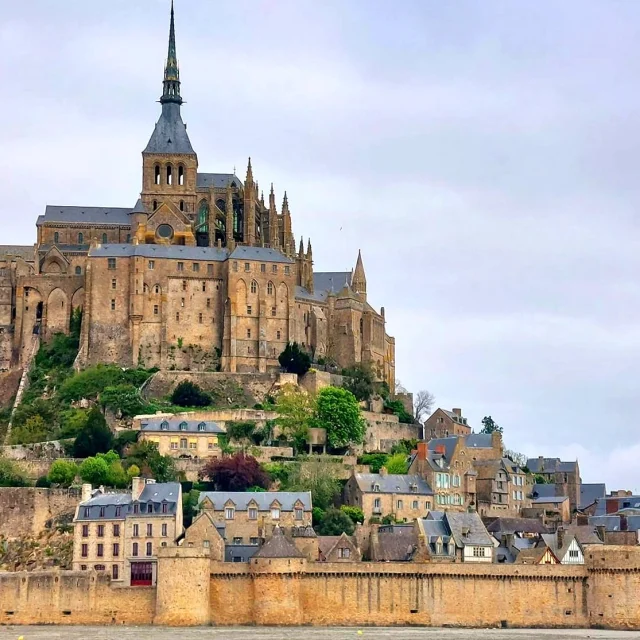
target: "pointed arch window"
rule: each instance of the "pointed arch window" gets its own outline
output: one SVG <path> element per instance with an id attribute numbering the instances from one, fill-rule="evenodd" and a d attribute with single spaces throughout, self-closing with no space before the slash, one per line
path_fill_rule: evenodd
<path id="1" fill-rule="evenodd" d="M 82 232 L 81 232 L 79 233 L 78 234 L 78 244 L 83 244 L 84 242 L 84 236 Z"/>
<path id="2" fill-rule="evenodd" d="M 60 233 L 56 232 L 54 234 L 54 243 L 59 243 L 59 234 Z"/>
<path id="3" fill-rule="evenodd" d="M 155 165 L 154 172 L 154 184 L 156 185 L 160 185 L 161 183 L 161 172 L 160 165 Z"/>
<path id="4" fill-rule="evenodd" d="M 178 185 L 180 186 L 184 186 L 184 168 L 181 164 L 178 169 Z"/>
<path id="5" fill-rule="evenodd" d="M 197 227 L 200 232 L 207 232 L 208 230 L 209 205 L 206 200 L 202 200 L 199 205 L 198 210 Z"/>
<path id="6" fill-rule="evenodd" d="M 269 282 L 267 287 L 267 291 L 268 295 L 273 295 L 274 291 L 274 286 L 272 282 Z"/>
<path id="7" fill-rule="evenodd" d="M 108 237 L 107 233 L 103 233 L 102 236 L 102 243 L 105 244 L 108 242 Z"/>
<path id="8" fill-rule="evenodd" d="M 173 172 L 172 165 L 168 165 L 166 169 L 166 181 L 167 185 L 172 186 L 173 184 Z"/>
<path id="9" fill-rule="evenodd" d="M 179 207 L 181 212 L 185 210 L 185 205 L 184 200 L 180 200 Z"/>
<path id="10" fill-rule="evenodd" d="M 254 280 L 252 280 L 251 285 L 251 293 L 253 294 L 257 293 L 257 282 Z"/>

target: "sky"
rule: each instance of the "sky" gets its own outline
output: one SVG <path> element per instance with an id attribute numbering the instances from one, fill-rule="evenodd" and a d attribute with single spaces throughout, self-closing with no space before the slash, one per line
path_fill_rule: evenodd
<path id="1" fill-rule="evenodd" d="M 486 414 L 503 427 L 506 446 L 527 455 L 579 460 L 583 482 L 606 482 L 608 490 L 623 488 L 640 492 L 640 430 L 636 421 L 640 351 L 640 245 L 638 157 L 640 146 L 640 3 L 630 0 L 506 2 L 502 0 L 322 0 L 176 0 L 177 48 L 181 71 L 184 118 L 202 171 L 244 173 L 250 155 L 255 177 L 266 192 L 273 181 L 279 203 L 286 188 L 296 236 L 312 237 L 315 270 L 338 271 L 352 268 L 361 248 L 372 306 L 385 306 L 388 333 L 396 337 L 396 376 L 409 391 L 430 390 L 441 408 L 459 407 L 475 429 Z M 141 189 L 141 154 L 158 116 L 169 19 L 169 0 L 58 0 L 0 1 L 0 76 L 3 80 L 0 227 L 0 244 L 33 244 L 36 220 L 47 204 L 133 207 Z"/>

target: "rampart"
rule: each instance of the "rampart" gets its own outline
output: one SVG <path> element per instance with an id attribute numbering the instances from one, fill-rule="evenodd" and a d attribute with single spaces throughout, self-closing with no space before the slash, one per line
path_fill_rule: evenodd
<path id="1" fill-rule="evenodd" d="M 256 559 L 244 564 L 212 562 L 201 549 L 165 549 L 159 558 L 157 588 L 125 588 L 111 585 L 108 577 L 89 572 L 0 573 L 0 624 L 112 624 L 227 625 L 405 625 L 479 627 L 554 627 L 640 629 L 640 549 L 620 547 L 606 547 L 587 552 L 588 566 L 555 566 L 392 563 L 312 564 L 303 559 Z"/>

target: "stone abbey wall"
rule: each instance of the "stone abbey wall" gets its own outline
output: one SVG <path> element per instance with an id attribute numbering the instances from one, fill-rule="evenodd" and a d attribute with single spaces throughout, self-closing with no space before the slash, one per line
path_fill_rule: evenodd
<path id="1" fill-rule="evenodd" d="M 106 624 L 231 625 L 405 625 L 485 627 L 598 627 L 640 630 L 640 549 L 610 546 L 593 552 L 586 566 L 462 565 L 384 563 L 310 564 L 300 559 L 263 559 L 247 564 L 211 562 L 203 549 L 164 549 L 160 559 L 158 588 L 131 588 L 112 586 L 108 577 L 89 572 L 0 573 L 0 624 Z"/>

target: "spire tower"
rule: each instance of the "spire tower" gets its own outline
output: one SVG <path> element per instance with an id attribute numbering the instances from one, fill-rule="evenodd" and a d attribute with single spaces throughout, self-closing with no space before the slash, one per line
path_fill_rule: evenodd
<path id="1" fill-rule="evenodd" d="M 165 67 L 163 86 L 163 94 L 160 100 L 161 104 L 170 103 L 176 103 L 181 105 L 183 101 L 180 94 L 180 88 L 179 69 L 176 50 L 175 27 L 175 21 L 173 1 L 172 0 L 171 9 L 170 32 L 169 37 L 168 54 Z"/>

